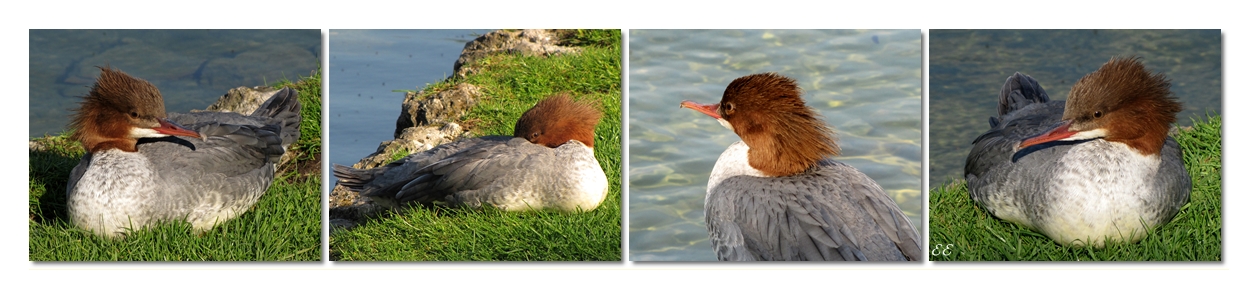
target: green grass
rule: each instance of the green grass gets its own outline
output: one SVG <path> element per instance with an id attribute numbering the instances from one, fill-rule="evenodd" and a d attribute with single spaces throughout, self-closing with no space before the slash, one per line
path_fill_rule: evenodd
<path id="1" fill-rule="evenodd" d="M 605 200 L 593 211 L 574 213 L 543 211 L 522 212 L 414 207 L 370 219 L 366 223 L 347 230 L 335 230 L 331 236 L 330 247 L 332 259 L 344 261 L 498 260 L 527 261 L 621 260 L 621 234 L 621 118 L 621 47 L 619 30 L 583 30 L 568 32 L 566 44 L 586 45 L 582 53 L 574 55 L 558 55 L 547 58 L 512 55 L 491 56 L 476 62 L 482 70 L 460 81 L 448 80 L 432 84 L 421 92 L 428 94 L 464 81 L 482 87 L 482 99 L 462 121 L 477 135 L 512 135 L 515 120 L 536 102 L 549 95 L 566 92 L 583 99 L 601 101 L 604 115 L 596 129 L 596 156 L 607 177 L 610 189 Z"/>
<path id="2" fill-rule="evenodd" d="M 1024 227 L 997 219 L 970 200 L 964 180 L 959 180 L 930 192 L 930 242 L 927 249 L 933 261 L 1033 260 L 1040 261 L 1222 261 L 1221 180 L 1221 117 L 1215 116 L 1204 120 L 1195 120 L 1191 130 L 1186 130 L 1175 136 L 1183 150 L 1185 163 L 1193 182 L 1190 200 L 1170 223 L 1151 230 L 1146 238 L 1134 244 L 1108 245 L 1104 248 L 1080 248 L 1060 246 L 1046 236 Z M 948 255 L 944 256 L 944 249 L 948 249 Z"/>
<path id="3" fill-rule="evenodd" d="M 68 132 L 41 141 L 48 145 L 45 150 L 30 152 L 29 223 L 29 259 L 33 261 L 316 261 L 320 259 L 321 206 L 320 202 L 321 178 L 319 170 L 321 127 L 321 79 L 319 70 L 295 83 L 281 82 L 275 86 L 292 87 L 299 91 L 302 105 L 301 138 L 288 149 L 296 152 L 295 162 L 281 171 L 268 190 L 251 210 L 202 234 L 194 233 L 187 222 L 171 222 L 132 232 L 125 238 L 105 238 L 70 225 L 65 204 L 65 186 L 71 170 L 78 162 L 83 153 L 81 146 L 68 138 Z"/>

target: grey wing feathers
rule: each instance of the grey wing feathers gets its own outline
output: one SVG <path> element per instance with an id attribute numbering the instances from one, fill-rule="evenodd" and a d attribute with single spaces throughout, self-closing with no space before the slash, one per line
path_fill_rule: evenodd
<path id="1" fill-rule="evenodd" d="M 815 168 L 805 174 L 790 177 L 772 178 L 738 176 L 727 179 L 714 189 L 709 198 L 706 216 L 713 244 L 720 260 L 920 260 L 920 239 L 917 232 L 885 193 L 870 179 L 840 162 Z M 848 169 L 864 178 L 855 182 L 847 182 L 848 177 L 835 178 L 830 168 Z"/>
<path id="2" fill-rule="evenodd" d="M 1022 140 L 1042 132 L 1044 126 L 1060 121 L 1065 108 L 1065 101 L 1050 101 L 1046 93 L 1036 80 L 1020 73 L 1010 77 L 1002 87 L 999 102 L 1000 115 L 991 119 L 992 128 L 972 141 L 974 145 L 967 159 L 965 168 L 968 180 L 971 175 L 982 177 L 984 173 L 998 165 L 1014 158 L 1017 146 Z M 989 157 L 1001 157 L 993 160 Z"/>
<path id="3" fill-rule="evenodd" d="M 523 166 L 518 164 L 528 160 L 522 156 L 512 159 L 496 159 L 503 156 L 522 155 L 519 151 L 505 150 L 515 148 L 528 148 L 515 143 L 527 143 L 524 139 L 514 140 L 508 136 L 489 136 L 462 140 L 441 145 L 427 151 L 413 154 L 405 158 L 375 169 L 361 170 L 338 165 L 334 167 L 334 174 L 341 180 L 341 184 L 365 196 L 393 198 L 399 203 L 414 202 L 426 204 L 445 199 L 446 196 L 458 191 L 478 189 L 501 177 L 512 175 L 511 171 Z"/>
<path id="4" fill-rule="evenodd" d="M 202 173 L 217 173 L 229 176 L 241 175 L 263 167 L 267 167 L 278 161 L 284 150 L 280 145 L 280 139 L 274 132 L 261 129 L 256 127 L 213 123 L 206 123 L 195 129 L 204 136 L 206 140 L 184 137 L 172 142 L 162 141 L 176 138 L 170 137 L 140 144 L 141 151 L 153 161 L 171 161 L 161 164 L 168 168 L 179 169 L 186 167 L 191 171 Z"/>
<path id="5" fill-rule="evenodd" d="M 82 156 L 78 164 L 72 169 L 69 181 L 68 181 L 66 190 L 67 194 L 65 194 L 69 197 L 76 187 L 77 183 L 86 171 L 91 162 L 92 157 L 92 153 L 88 152 Z"/>
<path id="6" fill-rule="evenodd" d="M 921 240 L 917 229 L 913 227 L 911 222 L 890 197 L 870 178 L 864 177 L 868 183 L 852 185 L 859 190 L 858 194 L 865 194 L 869 200 L 860 202 L 865 209 L 873 217 L 885 234 L 897 247 L 907 260 L 912 261 L 922 260 L 921 251 Z"/>
<path id="7" fill-rule="evenodd" d="M 251 117 L 271 120 L 268 124 L 276 125 L 280 129 L 272 132 L 278 132 L 283 141 L 282 144 L 285 147 L 300 138 L 301 106 L 298 96 L 298 92 L 290 88 L 283 88 L 262 104 L 250 115 Z"/>
<path id="8" fill-rule="evenodd" d="M 1158 185 L 1163 186 L 1165 194 L 1172 195 L 1168 197 L 1179 201 L 1168 205 L 1157 205 L 1163 208 L 1158 214 L 1165 219 L 1163 222 L 1168 221 L 1179 213 L 1179 208 L 1185 204 L 1185 201 L 1189 199 L 1192 187 L 1191 176 L 1185 175 L 1187 171 L 1183 162 L 1181 147 L 1174 138 L 1166 138 L 1161 153 L 1161 158 L 1160 169 L 1166 169 L 1159 171 L 1156 180 Z"/>
<path id="9" fill-rule="evenodd" d="M 197 112 L 181 114 L 169 113 L 169 120 L 204 135 L 204 140 L 197 140 L 193 138 L 183 138 L 191 143 L 194 150 L 192 155 L 212 163 L 247 163 L 255 168 L 264 163 L 278 163 L 279 159 L 285 152 L 288 145 L 300 137 L 300 104 L 297 98 L 297 92 L 286 88 L 278 92 L 251 114 L 247 116 L 229 112 Z M 252 159 L 240 159 L 240 156 L 248 156 Z"/>
<path id="10" fill-rule="evenodd" d="M 447 199 L 451 194 L 462 193 L 471 194 L 495 184 L 523 180 L 522 172 L 531 165 L 545 165 L 551 162 L 544 154 L 554 151 L 543 146 L 530 143 L 520 137 L 506 142 L 491 143 L 457 152 L 419 169 L 415 174 L 415 178 L 400 189 L 395 197 L 401 202 L 415 201 L 426 204 Z"/>
<path id="11" fill-rule="evenodd" d="M 198 129 L 204 136 L 208 136 L 207 140 L 218 146 L 229 146 L 233 143 L 240 146 L 260 151 L 265 157 L 267 162 L 278 163 L 280 158 L 285 152 L 285 143 L 279 132 L 280 128 L 273 124 L 260 127 L 213 123 Z"/>
<path id="12" fill-rule="evenodd" d="M 742 229 L 737 223 L 728 206 L 729 202 L 721 202 L 722 206 L 711 208 L 705 214 L 705 221 L 707 224 L 711 242 L 714 250 L 719 260 L 726 261 L 750 261 L 761 260 L 758 255 L 752 253 L 752 249 L 744 241 Z"/>

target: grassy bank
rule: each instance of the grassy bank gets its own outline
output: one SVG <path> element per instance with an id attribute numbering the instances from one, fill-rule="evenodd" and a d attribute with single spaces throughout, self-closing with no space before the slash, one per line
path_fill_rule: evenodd
<path id="1" fill-rule="evenodd" d="M 1135 244 L 1111 245 L 1101 249 L 1064 247 L 1057 244 L 1047 237 L 1024 227 L 997 219 L 971 201 L 964 180 L 959 180 L 930 192 L 930 242 L 928 248 L 933 261 L 1031 260 L 1058 261 L 1216 261 L 1222 260 L 1221 179 L 1221 118 L 1217 116 L 1194 122 L 1191 130 L 1184 130 L 1175 137 L 1183 149 L 1185 163 L 1192 178 L 1192 191 L 1190 200 L 1173 220 L 1165 225 L 1151 230 L 1147 238 Z M 948 255 L 944 255 L 944 249 L 948 249 Z"/>
<path id="2" fill-rule="evenodd" d="M 330 246 L 332 259 L 346 261 L 492 260 L 539 261 L 600 260 L 621 260 L 621 139 L 621 39 L 619 30 L 583 30 L 569 32 L 563 42 L 584 47 L 582 53 L 544 57 L 531 57 L 516 55 L 496 55 L 474 62 L 482 70 L 461 80 L 451 79 L 431 84 L 421 92 L 434 93 L 459 83 L 468 83 L 480 86 L 482 94 L 479 102 L 461 121 L 477 135 L 512 135 L 516 118 L 540 99 L 552 94 L 567 92 L 578 98 L 602 102 L 604 116 L 596 128 L 595 153 L 607 177 L 610 189 L 606 199 L 593 211 L 581 213 L 476 211 L 464 209 L 429 208 L 415 207 L 374 218 L 352 229 L 332 231 Z"/>
<path id="3" fill-rule="evenodd" d="M 195 234 L 187 222 L 171 222 L 135 232 L 124 238 L 108 239 L 75 227 L 69 221 L 66 209 L 66 184 L 70 173 L 84 152 L 78 143 L 69 139 L 69 133 L 38 139 L 46 148 L 30 151 L 29 190 L 29 259 L 33 261 L 316 261 L 320 259 L 321 206 L 320 202 L 321 86 L 320 71 L 315 71 L 313 75 L 296 82 L 281 82 L 276 87 L 292 87 L 299 92 L 302 105 L 301 138 L 288 149 L 296 153 L 295 162 L 280 170 L 275 181 L 251 210 L 200 235 Z"/>

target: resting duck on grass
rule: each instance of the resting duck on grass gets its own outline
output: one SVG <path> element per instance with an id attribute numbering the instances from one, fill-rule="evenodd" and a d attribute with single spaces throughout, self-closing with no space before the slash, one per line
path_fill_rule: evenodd
<path id="1" fill-rule="evenodd" d="M 490 136 L 466 139 L 444 144 L 378 168 L 362 170 L 335 164 L 334 173 L 342 185 L 382 205 L 396 208 L 413 204 L 428 205 L 439 204 L 477 208 L 492 208 L 510 211 L 533 210 L 590 211 L 597 207 L 607 195 L 609 182 L 594 155 L 595 128 L 602 114 L 593 102 L 577 101 L 565 95 L 547 97 L 524 113 L 517 122 L 513 136 Z"/>
<path id="2" fill-rule="evenodd" d="M 1167 134 L 1181 107 L 1171 92 L 1169 80 L 1162 74 L 1151 74 L 1136 58 L 1115 58 L 1081 79 L 1072 88 L 1067 101 L 1049 101 L 1047 94 L 1032 77 L 1016 73 L 1005 82 L 999 100 L 999 117 L 991 119 L 992 129 L 977 138 L 966 162 L 966 176 L 971 198 L 997 217 L 1032 228 L 1064 245 L 1104 247 L 1107 243 L 1137 242 L 1147 235 L 1149 229 L 1169 222 L 1189 199 L 1191 180 L 1186 171 L 1179 144 Z"/>
<path id="3" fill-rule="evenodd" d="M 275 165 L 291 143 L 299 139 L 300 107 L 296 92 L 287 88 L 280 91 L 249 115 L 226 112 L 197 112 L 182 114 L 166 113 L 163 99 L 157 88 L 148 82 L 111 68 L 103 68 L 100 76 L 72 119 L 73 138 L 82 144 L 87 153 L 72 171 L 67 187 L 67 204 L 72 223 L 79 227 L 107 237 L 123 236 L 129 229 L 139 229 L 164 221 L 188 221 L 195 231 L 202 232 L 243 213 L 256 203 L 275 177 Z"/>

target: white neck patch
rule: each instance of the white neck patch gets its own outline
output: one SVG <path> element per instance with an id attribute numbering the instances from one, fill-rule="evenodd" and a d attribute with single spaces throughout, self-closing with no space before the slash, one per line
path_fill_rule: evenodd
<path id="1" fill-rule="evenodd" d="M 708 183 L 707 190 L 711 190 L 722 181 L 730 177 L 744 175 L 758 177 L 770 177 L 761 171 L 750 166 L 748 156 L 749 152 L 749 148 L 744 142 L 740 140 L 729 146 L 719 157 L 711 172 Z"/>
<path id="2" fill-rule="evenodd" d="M 1108 136 L 1108 131 L 1103 128 L 1098 128 L 1096 129 L 1079 132 L 1071 136 L 1066 138 L 1060 139 L 1062 141 L 1066 141 L 1085 140 L 1097 138 L 1102 138 Z"/>
<path id="3" fill-rule="evenodd" d="M 732 131 L 734 131 L 734 130 L 730 124 L 729 123 L 729 122 L 722 118 L 718 118 L 717 121 L 724 127 Z"/>
<path id="4" fill-rule="evenodd" d="M 155 130 L 150 128 L 146 128 L 132 127 L 129 132 L 129 138 L 137 139 L 140 138 L 155 138 L 166 137 L 170 135 L 162 134 Z"/>

